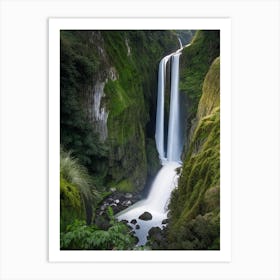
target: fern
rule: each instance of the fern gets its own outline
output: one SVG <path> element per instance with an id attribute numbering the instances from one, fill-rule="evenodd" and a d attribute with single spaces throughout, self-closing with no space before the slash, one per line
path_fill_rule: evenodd
<path id="1" fill-rule="evenodd" d="M 85 221 L 75 220 L 72 224 L 67 226 L 67 232 L 61 233 L 60 240 L 60 245 L 62 250 L 130 250 L 134 249 L 135 244 L 135 240 L 129 233 L 129 229 L 125 224 L 115 221 L 111 221 L 112 225 L 107 231 L 98 229 L 94 226 L 90 225 L 91 226 L 86 225 Z"/>
<path id="2" fill-rule="evenodd" d="M 64 179 L 77 187 L 86 204 L 92 204 L 94 196 L 98 196 L 98 193 L 94 186 L 91 178 L 88 173 L 86 168 L 84 166 L 80 165 L 77 159 L 73 157 L 72 158 L 71 152 L 65 152 L 61 147 L 60 154 L 60 173 L 61 175 Z"/>

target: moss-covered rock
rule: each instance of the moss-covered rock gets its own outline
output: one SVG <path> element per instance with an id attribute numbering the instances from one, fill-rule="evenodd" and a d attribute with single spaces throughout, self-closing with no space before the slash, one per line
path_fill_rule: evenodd
<path id="1" fill-rule="evenodd" d="M 195 120 L 192 127 L 188 152 L 183 164 L 182 173 L 178 184 L 178 188 L 173 192 L 170 205 L 170 217 L 168 227 L 168 243 L 170 249 L 219 249 L 220 207 L 220 146 L 220 75 L 219 58 L 214 60 L 205 78 L 202 89 L 203 92 L 199 102 Z"/>

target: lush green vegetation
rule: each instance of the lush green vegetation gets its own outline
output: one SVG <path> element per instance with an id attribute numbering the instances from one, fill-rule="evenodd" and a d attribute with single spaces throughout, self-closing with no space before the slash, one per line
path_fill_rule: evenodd
<path id="1" fill-rule="evenodd" d="M 191 42 L 191 41 L 193 37 L 196 32 L 196 30 L 175 30 L 175 31 L 177 35 L 181 40 L 182 44 L 185 45 Z"/>
<path id="2" fill-rule="evenodd" d="M 160 167 L 154 139 L 154 130 L 157 84 L 157 69 L 160 58 L 178 48 L 177 36 L 179 31 L 61 31 L 61 144 L 65 150 L 61 150 L 60 169 L 60 208 L 61 250 L 134 250 L 136 241 L 125 224 L 117 222 L 110 207 L 107 214 L 96 214 L 101 202 L 110 192 L 110 188 L 115 188 L 117 193 L 138 192 L 142 190 L 148 176 L 154 176 Z M 157 241 L 158 232 L 149 240 L 149 247 L 137 247 L 137 249 L 219 249 L 220 209 L 220 137 L 220 100 L 219 31 L 197 31 L 190 46 L 183 50 L 180 65 L 180 89 L 187 97 L 187 115 L 186 126 L 187 136 L 182 171 L 178 188 L 173 192 L 170 207 L 169 223 L 161 238 Z M 104 83 L 104 96 L 101 101 L 101 105 L 109 113 L 107 122 L 108 136 L 102 140 L 96 129 L 97 124 L 92 116 L 95 85 L 98 81 Z M 187 41 L 193 33 L 180 31 Z"/>
<path id="3" fill-rule="evenodd" d="M 60 154 L 60 216 L 60 224 L 62 232 L 70 222 L 71 223 L 76 219 L 83 219 L 90 223 L 92 216 L 94 207 L 99 195 L 95 187 L 92 179 L 88 173 L 85 167 L 80 164 L 77 159 L 72 156 L 70 152 L 66 152 L 61 149 Z"/>
<path id="4" fill-rule="evenodd" d="M 94 214 L 97 205 L 102 199 L 102 195 L 97 192 L 87 171 L 72 155 L 61 150 L 60 163 L 60 228 L 61 234 L 60 239 L 61 245 L 61 249 L 82 250 L 91 249 L 106 250 L 121 249 L 119 250 L 131 249 L 135 246 L 136 242 L 135 238 L 131 235 L 128 227 L 124 224 L 116 221 L 113 214 L 113 210 L 109 207 L 107 213 L 107 218 L 109 226 L 104 229 L 100 229 L 97 225 L 93 223 Z"/>
<path id="5" fill-rule="evenodd" d="M 201 97 L 202 93 L 202 88 L 204 79 L 208 71 L 210 66 L 216 57 L 220 56 L 220 34 L 219 30 L 210 30 L 206 31 L 200 30 L 195 33 L 190 46 L 184 49 L 181 58 L 180 65 L 180 90 L 186 94 L 187 100 L 187 114 L 186 129 L 188 134 L 191 127 L 191 121 L 196 117 L 196 113 L 198 108 L 199 101 Z"/>
<path id="6" fill-rule="evenodd" d="M 154 134 L 154 130 L 150 131 L 147 125 L 154 118 L 155 110 L 150 109 L 155 108 L 157 85 L 157 69 L 160 58 L 168 51 L 175 48 L 174 41 L 175 36 L 172 32 L 150 31 L 124 31 L 120 32 L 112 31 L 101 32 L 104 39 L 104 46 L 109 60 L 114 66 L 118 75 L 118 79 L 114 81 L 108 81 L 105 86 L 106 100 L 106 105 L 109 111 L 108 125 L 110 146 L 109 161 L 114 163 L 108 172 L 109 184 L 116 183 L 117 190 L 126 191 L 140 190 L 144 187 L 150 167 L 147 162 L 147 158 L 153 157 L 153 148 L 150 146 L 156 144 L 149 141 L 148 136 Z M 147 149 L 148 140 L 149 146 Z"/>
<path id="7" fill-rule="evenodd" d="M 110 219 L 110 227 L 106 230 L 100 229 L 94 225 L 87 225 L 85 221 L 76 220 L 71 224 L 67 226 L 66 231 L 61 233 L 60 240 L 60 246 L 62 250 L 132 250 L 135 246 L 136 240 L 130 233 L 128 227 L 124 223 L 118 222 L 114 219 L 112 208 L 108 208 L 108 215 Z"/>
<path id="8" fill-rule="evenodd" d="M 160 58 L 178 46 L 175 33 L 170 31 L 115 31 L 68 31 L 61 31 L 61 143 L 66 149 L 71 151 L 88 170 L 90 174 L 94 176 L 95 184 L 101 190 L 115 183 L 120 190 L 140 191 L 144 187 L 150 167 L 147 163 L 147 157 L 152 157 L 146 153 L 153 152 L 153 147 L 147 148 L 148 137 L 153 138 L 154 134 L 153 121 L 155 117 L 157 82 L 157 69 Z M 97 125 L 93 119 L 92 112 L 94 89 L 97 82 L 103 82 L 105 95 L 100 102 L 109 114 L 107 123 L 108 137 L 102 142 L 96 130 Z M 149 142 L 150 147 L 155 143 Z"/>
<path id="9" fill-rule="evenodd" d="M 77 31 L 61 31 L 60 50 L 60 92 L 61 96 L 60 109 L 60 123 L 61 143 L 66 150 L 71 150 L 79 160 L 81 164 L 87 167 L 90 172 L 99 172 L 100 166 L 102 166 L 102 162 L 108 153 L 108 148 L 104 143 L 100 143 L 98 136 L 93 129 L 87 111 L 86 101 L 84 95 L 86 89 L 92 85 L 92 80 L 98 73 L 100 66 L 100 60 L 97 55 L 94 44 L 89 42 L 90 32 L 86 31 L 81 32 Z"/>
<path id="10" fill-rule="evenodd" d="M 61 144 L 65 150 L 61 150 L 60 175 L 60 205 L 61 249 L 131 249 L 135 244 L 135 239 L 128 234 L 129 230 L 126 225 L 116 222 L 111 216 L 95 215 L 101 201 L 110 193 L 110 188 L 114 188 L 119 192 L 131 192 L 140 191 L 144 186 L 148 175 L 154 175 L 159 166 L 154 141 L 150 139 L 154 135 L 153 123 L 155 111 L 157 84 L 157 66 L 160 58 L 164 55 L 177 47 L 175 32 L 165 31 L 75 31 L 67 30 L 61 31 L 60 52 L 60 85 L 61 93 L 60 98 Z M 104 83 L 104 96 L 101 100 L 101 106 L 105 108 L 109 115 L 107 123 L 108 136 L 102 140 L 96 128 L 97 124 L 93 118 L 93 104 L 95 93 L 95 87 L 97 83 Z M 155 160 L 151 164 L 147 164 L 147 158 Z"/>
<path id="11" fill-rule="evenodd" d="M 178 249 L 219 249 L 220 208 L 220 142 L 220 112 L 219 108 L 220 104 L 219 98 L 220 88 L 220 76 L 219 57 L 212 64 L 205 78 L 203 86 L 203 93 L 198 108 L 196 121 L 194 125 L 187 156 L 184 162 L 181 176 L 179 180 L 178 188 L 173 192 L 170 207 L 170 220 L 167 237 L 169 248 Z"/>

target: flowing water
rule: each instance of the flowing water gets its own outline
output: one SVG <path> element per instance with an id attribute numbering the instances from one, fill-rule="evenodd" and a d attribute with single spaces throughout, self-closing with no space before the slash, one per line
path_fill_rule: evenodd
<path id="1" fill-rule="evenodd" d="M 181 166 L 181 156 L 183 145 L 181 129 L 180 111 L 179 76 L 179 62 L 182 46 L 180 41 L 180 49 L 173 53 L 166 56 L 160 61 L 158 73 L 158 92 L 157 103 L 156 126 L 155 137 L 157 149 L 162 166 L 154 180 L 147 198 L 138 202 L 116 215 L 118 220 L 127 220 L 129 225 L 132 227 L 139 240 L 138 245 L 144 245 L 147 241 L 148 232 L 153 227 L 158 227 L 163 228 L 165 225 L 161 222 L 167 218 L 169 200 L 172 190 L 176 187 L 178 178 L 176 169 Z M 164 102 L 166 90 L 170 91 L 170 106 L 168 128 L 167 145 L 165 145 L 164 113 L 165 109 Z M 152 215 L 152 219 L 148 220 L 138 219 L 144 212 L 148 212 Z M 171 82 L 170 89 L 166 89 L 166 76 L 171 74 Z M 167 64 L 170 60 L 171 66 L 171 73 L 166 73 L 167 71 Z"/>
<path id="2" fill-rule="evenodd" d="M 168 162 L 172 161 L 179 162 L 181 154 L 182 146 L 182 142 L 180 138 L 181 133 L 180 132 L 181 128 L 180 127 L 180 107 L 179 84 L 179 58 L 181 53 L 177 53 L 172 56 L 171 87 L 170 106 L 169 121 L 168 130 L 167 153 L 167 160 Z"/>

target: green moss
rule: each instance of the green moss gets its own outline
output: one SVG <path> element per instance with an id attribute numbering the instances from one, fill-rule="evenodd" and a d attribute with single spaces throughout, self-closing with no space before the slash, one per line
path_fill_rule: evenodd
<path id="1" fill-rule="evenodd" d="M 106 83 L 104 90 L 107 96 L 111 98 L 109 104 L 108 109 L 110 113 L 109 117 L 113 119 L 119 115 L 128 107 L 129 107 L 130 100 L 125 91 L 120 84 L 119 80 L 114 81 L 110 80 Z"/>
<path id="2" fill-rule="evenodd" d="M 123 180 L 116 185 L 115 186 L 118 191 L 123 192 L 132 192 L 134 191 L 134 187 L 132 183 L 128 180 Z"/>
<path id="3" fill-rule="evenodd" d="M 159 159 L 158 153 L 156 148 L 156 144 L 154 139 L 148 138 L 146 144 L 147 163 L 148 165 L 148 175 L 151 176 L 155 176 L 161 166 Z"/>
<path id="4" fill-rule="evenodd" d="M 186 95 L 188 100 L 187 105 L 187 135 L 189 131 L 191 126 L 191 121 L 195 118 L 198 107 L 199 100 L 202 94 L 202 89 L 205 77 L 208 71 L 211 64 L 215 58 L 219 56 L 220 52 L 220 34 L 219 30 L 198 30 L 195 34 L 189 47 L 185 48 L 181 56 L 180 63 L 180 91 Z"/>
<path id="5" fill-rule="evenodd" d="M 208 213 L 204 215 L 198 215 L 193 219 L 189 221 L 184 223 L 181 227 L 178 228 L 176 234 L 176 238 L 169 240 L 165 249 L 180 250 L 220 250 L 220 215 L 217 213 Z"/>
<path id="6" fill-rule="evenodd" d="M 146 138 L 154 135 L 153 125 L 146 125 L 150 122 L 153 122 L 156 104 L 157 81 L 157 70 L 159 61 L 164 55 L 173 51 L 178 47 L 176 34 L 170 31 L 138 30 L 131 31 L 127 30 L 104 30 L 98 31 L 90 30 L 86 31 L 61 31 L 61 143 L 69 150 L 73 150 L 74 155 L 79 158 L 80 162 L 94 175 L 95 181 L 102 188 L 123 180 L 129 180 L 133 185 L 134 190 L 141 190 L 145 185 L 148 172 Z M 105 95 L 101 102 L 109 114 L 107 122 L 108 138 L 102 144 L 94 132 L 94 124 L 92 120 L 92 105 L 93 99 L 92 92 L 97 81 L 105 83 L 104 91 Z M 113 81 L 108 73 L 112 66 L 116 71 Z"/>
<path id="7" fill-rule="evenodd" d="M 196 120 L 193 125 L 193 132 L 190 137 L 190 143 L 187 155 L 184 161 L 181 176 L 179 180 L 178 187 L 172 194 L 170 206 L 170 220 L 168 228 L 168 241 L 172 248 L 182 247 L 186 249 L 217 249 L 219 246 L 219 231 L 220 191 L 220 110 L 220 76 L 219 57 L 212 64 L 204 80 L 203 87 L 203 92 L 198 105 Z"/>
<path id="8" fill-rule="evenodd" d="M 203 200 L 204 194 L 208 188 L 219 184 L 219 163 L 220 159 L 219 126 L 219 111 L 218 109 L 212 114 L 202 119 L 200 124 L 198 127 L 194 136 L 194 140 L 191 144 L 189 156 L 187 158 L 183 167 L 183 174 L 179 181 L 179 186 L 178 190 L 180 199 L 181 210 L 179 210 L 181 213 L 178 221 L 179 225 L 181 221 L 190 219 L 194 217 L 198 214 L 200 209 L 199 205 Z M 196 150 L 197 143 L 199 143 L 199 151 Z"/>
<path id="9" fill-rule="evenodd" d="M 146 151 L 146 134 L 145 127 L 150 118 L 149 114 L 151 99 L 156 97 L 155 93 L 157 88 L 156 78 L 158 62 L 163 55 L 164 48 L 158 44 L 160 39 L 164 45 L 168 45 L 174 35 L 170 36 L 169 32 L 137 31 L 104 31 L 102 34 L 104 41 L 106 52 L 110 61 L 114 66 L 118 75 L 118 79 L 114 81 L 107 81 L 104 91 L 106 95 L 106 105 L 109 111 L 108 124 L 108 140 L 111 146 L 109 156 L 109 169 L 108 173 L 110 180 L 110 185 L 120 181 L 125 182 L 130 181 L 129 190 L 141 190 L 145 184 L 148 170 Z M 127 189 L 126 185 L 123 189 Z"/>
<path id="10" fill-rule="evenodd" d="M 86 218 L 85 217 L 85 212 L 83 204 L 80 193 L 76 186 L 68 182 L 61 176 L 60 177 L 60 231 L 64 231 L 67 225 L 71 223 L 76 219 Z"/>
<path id="11" fill-rule="evenodd" d="M 80 164 L 77 159 L 72 156 L 70 152 L 66 152 L 61 148 L 60 155 L 60 197 L 61 215 L 60 219 L 61 223 L 61 229 L 63 230 L 67 224 L 72 223 L 75 218 L 80 219 L 85 219 L 89 224 L 92 218 L 94 205 L 98 199 L 98 194 L 92 180 L 87 171 L 85 167 Z"/>
<path id="12" fill-rule="evenodd" d="M 217 57 L 213 62 L 205 78 L 203 85 L 203 94 L 201 97 L 198 108 L 197 113 L 197 117 L 198 119 L 211 113 L 212 110 L 220 105 L 220 57 Z"/>

